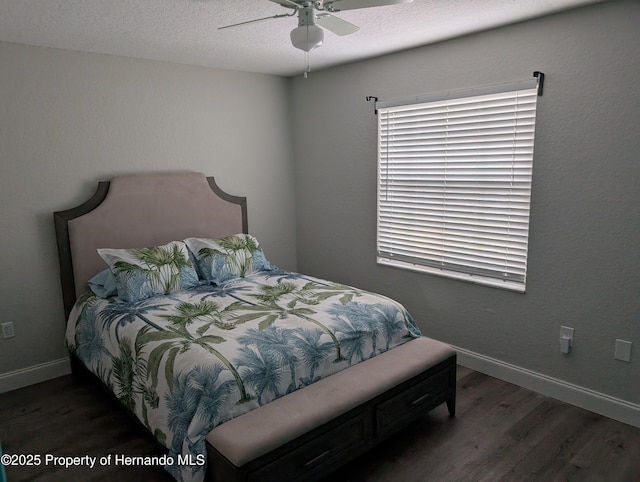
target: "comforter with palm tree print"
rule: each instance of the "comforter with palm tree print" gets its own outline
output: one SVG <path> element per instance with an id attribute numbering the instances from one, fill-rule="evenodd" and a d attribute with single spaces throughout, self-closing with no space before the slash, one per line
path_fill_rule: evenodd
<path id="1" fill-rule="evenodd" d="M 118 398 L 168 449 L 174 461 L 187 455 L 205 454 L 205 437 L 216 426 L 293 391 L 390 349 L 421 334 L 403 306 L 385 297 L 350 287 L 273 268 L 213 286 L 206 285 L 127 304 L 115 298 L 104 299 L 88 294 L 78 300 L 67 324 L 67 346 L 78 358 L 110 387 Z M 176 465 L 165 467 L 177 480 L 203 480 L 205 469 L 202 465 Z"/>

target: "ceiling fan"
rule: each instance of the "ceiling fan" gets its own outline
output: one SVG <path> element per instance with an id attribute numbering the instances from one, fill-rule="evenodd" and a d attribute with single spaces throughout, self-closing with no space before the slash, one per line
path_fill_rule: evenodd
<path id="1" fill-rule="evenodd" d="M 324 38 L 324 28 L 340 36 L 348 35 L 358 31 L 359 27 L 336 16 L 332 13 L 350 10 L 397 4 L 410 3 L 414 0 L 285 0 L 269 0 L 291 10 L 290 12 L 219 27 L 219 29 L 231 28 L 256 22 L 278 18 L 298 16 L 298 27 L 291 31 L 290 36 L 293 46 L 307 53 L 323 44 Z M 307 55 L 307 68 L 305 72 L 305 78 L 309 68 Z"/>

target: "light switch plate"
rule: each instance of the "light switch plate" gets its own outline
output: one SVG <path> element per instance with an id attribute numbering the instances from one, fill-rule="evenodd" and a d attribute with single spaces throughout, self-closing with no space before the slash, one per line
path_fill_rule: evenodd
<path id="1" fill-rule="evenodd" d="M 614 359 L 622 361 L 629 362 L 631 361 L 631 354 L 632 342 L 618 339 L 616 339 Z"/>

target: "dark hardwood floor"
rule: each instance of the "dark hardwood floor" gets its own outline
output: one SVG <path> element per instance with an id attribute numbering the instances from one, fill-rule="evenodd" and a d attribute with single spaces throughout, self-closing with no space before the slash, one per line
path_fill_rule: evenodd
<path id="1" fill-rule="evenodd" d="M 449 418 L 445 405 L 439 407 L 416 423 L 328 477 L 327 482 L 398 481 L 405 482 L 444 481 L 572 481 L 640 482 L 640 430 L 459 366 L 458 376 L 457 416 Z M 153 441 L 117 407 L 95 383 L 77 383 L 70 375 L 0 395 L 0 441 L 4 453 L 68 455 L 81 456 L 149 455 L 161 453 Z M 160 467 L 97 466 L 92 469 L 48 466 L 43 465 L 24 467 L 6 466 L 8 481 L 167 481 L 174 480 Z"/>

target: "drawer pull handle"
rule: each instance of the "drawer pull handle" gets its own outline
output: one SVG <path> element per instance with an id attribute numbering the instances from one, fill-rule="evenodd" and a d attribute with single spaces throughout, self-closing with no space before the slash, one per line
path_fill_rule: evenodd
<path id="1" fill-rule="evenodd" d="M 305 467 L 306 467 L 316 462 L 330 454 L 331 450 L 332 449 L 329 449 L 319 455 L 308 461 L 302 466 Z"/>
<path id="2" fill-rule="evenodd" d="M 410 406 L 414 406 L 420 403 L 431 396 L 430 392 L 416 399 L 410 403 Z"/>

